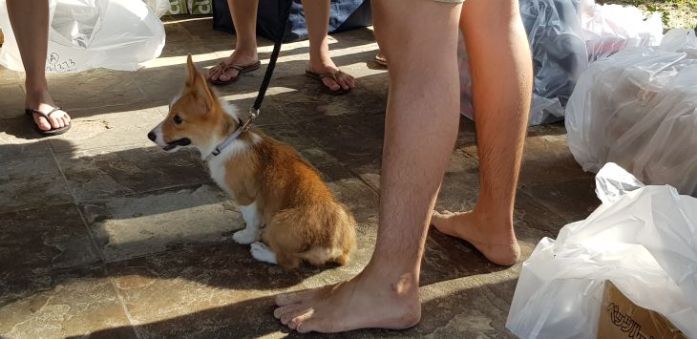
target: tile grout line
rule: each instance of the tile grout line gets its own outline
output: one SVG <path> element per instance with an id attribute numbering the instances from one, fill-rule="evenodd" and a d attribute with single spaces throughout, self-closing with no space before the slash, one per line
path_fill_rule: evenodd
<path id="1" fill-rule="evenodd" d="M 85 217 L 79 206 L 79 201 L 73 192 L 70 188 L 67 178 L 55 154 L 52 146 L 48 143 L 49 151 L 60 173 L 66 187 L 70 195 L 73 199 L 73 204 L 81 218 L 84 227 L 90 240 L 90 245 L 97 255 L 105 272 L 108 270 L 106 266 L 106 261 L 103 254 L 99 249 Z M 136 329 L 132 317 L 125 304 L 125 302 L 122 296 L 119 292 L 115 284 L 114 279 L 107 274 L 107 278 L 113 290 L 117 297 L 132 330 L 138 339 L 143 339 Z"/>
<path id="2" fill-rule="evenodd" d="M 116 285 L 115 279 L 109 276 L 108 278 L 113 289 L 121 305 L 123 311 L 126 317 L 133 332 L 138 339 L 143 339 L 141 333 L 137 330 L 135 322 L 131 314 L 128 310 L 128 308 L 122 295 Z"/>
<path id="3" fill-rule="evenodd" d="M 77 211 L 79 215 L 90 240 L 90 244 L 93 250 L 97 255 L 100 261 L 104 264 L 105 263 L 105 259 L 103 255 L 97 246 L 97 244 L 87 222 L 86 218 L 84 214 L 80 208 L 79 201 L 71 189 L 69 183 L 62 167 L 61 167 L 53 148 L 49 142 L 48 144 L 49 151 L 56 166 L 60 173 L 64 183 L 65 187 L 73 200 L 73 204 Z"/>

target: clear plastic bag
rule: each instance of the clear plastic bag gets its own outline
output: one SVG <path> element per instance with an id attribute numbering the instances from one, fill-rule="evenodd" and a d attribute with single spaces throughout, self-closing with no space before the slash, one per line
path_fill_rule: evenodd
<path id="1" fill-rule="evenodd" d="M 645 20 L 641 11 L 635 7 L 614 5 L 598 5 L 592 0 L 520 0 L 521 16 L 529 39 L 532 55 L 535 75 L 533 87 L 533 95 L 528 125 L 536 125 L 564 120 L 564 108 L 572 92 L 581 73 L 585 71 L 590 62 L 607 57 L 624 49 L 642 46 L 655 46 L 661 42 L 663 27 L 660 15 L 654 14 Z M 461 38 L 458 50 L 458 57 L 460 68 L 461 100 L 461 113 L 470 119 L 474 119 L 471 95 L 471 81 L 468 66 L 467 52 Z"/>
<path id="2" fill-rule="evenodd" d="M 620 52 L 609 58 L 595 62 L 580 78 L 566 109 L 566 127 L 569 147 L 574 157 L 584 170 L 596 172 L 607 162 L 615 162 L 648 184 L 670 184 L 684 194 L 697 195 L 697 118 L 697 39 L 693 31 L 673 30 L 667 34 L 661 46 L 631 49 Z"/>
<path id="3" fill-rule="evenodd" d="M 624 295 L 637 305 L 661 313 L 688 337 L 697 339 L 697 231 L 697 198 L 679 195 L 671 186 L 644 186 L 616 164 L 609 163 L 596 175 L 597 195 L 604 203 L 585 220 L 569 224 L 562 228 L 556 241 L 548 238 L 543 238 L 523 265 L 506 324 L 508 329 L 521 338 L 596 338 L 604 281 L 612 281 Z"/>
<path id="4" fill-rule="evenodd" d="M 48 53 L 46 68 L 48 72 L 75 72 L 100 67 L 118 70 L 136 70 L 140 63 L 153 59 L 159 56 L 165 43 L 165 34 L 162 22 L 143 1 L 125 0 L 49 0 L 50 19 Z M 5 43 L 0 50 L 0 64 L 12 70 L 23 71 L 23 66 L 14 36 L 10 24 L 5 0 L 0 0 L 0 26 L 5 34 Z"/>
<path id="5" fill-rule="evenodd" d="M 579 0 L 522 0 L 520 4 L 521 15 L 528 37 L 532 54 L 535 73 L 532 104 L 529 119 L 529 125 L 536 125 L 563 120 L 564 106 L 572 92 L 577 78 L 587 65 L 587 57 L 585 44 L 577 10 Z M 465 46 L 460 37 L 458 56 L 460 68 L 461 98 L 461 113 L 472 120 L 474 116 L 471 101 L 471 83 Z"/>

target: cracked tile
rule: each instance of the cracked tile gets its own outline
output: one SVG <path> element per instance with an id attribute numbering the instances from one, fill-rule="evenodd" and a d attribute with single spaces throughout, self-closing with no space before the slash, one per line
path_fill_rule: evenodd
<path id="1" fill-rule="evenodd" d="M 99 269 L 87 268 L 69 272 L 50 275 L 44 275 L 31 278 L 0 280 L 0 336 L 10 338 L 67 338 L 88 336 L 95 332 L 109 330 L 111 335 L 99 337 L 118 338 L 136 338 L 135 332 L 130 326 L 126 314 L 109 278 L 104 276 Z"/>

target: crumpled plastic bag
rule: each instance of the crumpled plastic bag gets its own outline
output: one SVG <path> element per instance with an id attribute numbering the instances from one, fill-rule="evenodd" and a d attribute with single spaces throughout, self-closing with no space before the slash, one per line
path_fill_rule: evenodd
<path id="1" fill-rule="evenodd" d="M 566 108 L 566 129 L 568 133 L 568 144 L 572 154 L 585 171 L 597 172 L 606 162 L 615 162 L 648 184 L 670 184 L 684 194 L 697 195 L 697 38 L 693 31 L 672 30 L 665 37 L 661 46 L 626 50 L 592 64 L 580 78 Z"/>
<path id="2" fill-rule="evenodd" d="M 562 227 L 556 241 L 545 237 L 540 241 L 530 257 L 524 262 L 505 327 L 521 338 L 596 338 L 604 281 L 612 281 L 624 295 L 637 305 L 661 313 L 688 337 L 697 339 L 697 236 L 697 199 L 679 194 L 670 186 L 642 186 L 617 164 L 609 163 L 596 175 L 597 195 L 604 203 L 586 219 Z"/>
<path id="3" fill-rule="evenodd" d="M 144 0 L 152 12 L 153 13 L 159 18 L 160 18 L 171 11 L 171 4 L 169 0 Z"/>
<path id="4" fill-rule="evenodd" d="M 50 23 L 49 32 L 48 55 L 46 69 L 50 72 L 76 72 L 100 67 L 118 70 L 135 70 L 139 68 L 139 64 L 159 56 L 165 43 L 165 31 L 161 21 L 143 1 L 127 0 L 49 0 L 49 17 Z M 23 71 L 23 66 L 15 38 L 10 24 L 5 0 L 0 0 L 0 27 L 5 33 L 5 43 L 0 50 L 0 64 L 12 70 Z"/>
<path id="5" fill-rule="evenodd" d="M 587 59 L 586 48 L 580 23 L 577 8 L 580 4 L 579 0 L 521 0 L 520 5 L 521 16 L 528 36 L 531 49 L 535 74 L 532 103 L 529 119 L 529 125 L 536 125 L 563 120 L 564 107 L 571 94 L 577 78 L 587 65 Z M 461 36 L 458 51 L 458 59 L 460 67 L 461 101 L 461 113 L 467 117 L 473 120 L 474 114 L 471 102 L 471 81 L 468 66 L 467 52 Z"/>
<path id="6" fill-rule="evenodd" d="M 644 13 L 636 7 L 611 4 L 600 5 L 591 0 L 584 0 L 580 13 L 580 18 L 589 58 L 589 62 L 604 58 L 627 48 L 655 46 L 660 44 L 663 34 L 663 25 L 661 15 L 657 12 L 649 15 L 646 19 Z"/>
<path id="7" fill-rule="evenodd" d="M 533 61 L 534 74 L 533 93 L 529 121 L 530 126 L 560 121 L 564 119 L 564 109 L 580 75 L 592 61 L 605 58 L 626 48 L 658 45 L 662 39 L 663 26 L 660 15 L 655 13 L 645 20 L 642 13 L 637 7 L 613 5 L 600 5 L 591 0 L 520 0 L 520 12 L 529 40 Z M 467 52 L 461 37 L 458 50 L 461 91 L 461 114 L 474 120 L 471 92 L 471 81 L 468 66 Z"/>

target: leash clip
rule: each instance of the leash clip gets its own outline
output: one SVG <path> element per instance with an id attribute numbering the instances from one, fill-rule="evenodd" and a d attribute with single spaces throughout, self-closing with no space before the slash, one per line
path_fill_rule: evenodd
<path id="1" fill-rule="evenodd" d="M 250 107 L 249 112 L 249 116 L 250 116 L 249 120 L 254 120 L 258 117 L 260 113 L 260 109 L 252 107 Z"/>

